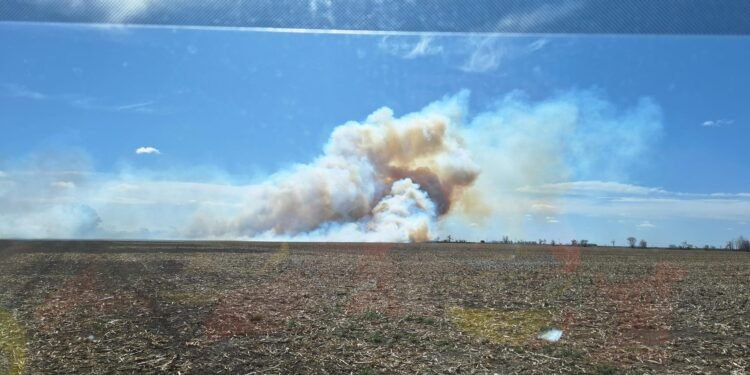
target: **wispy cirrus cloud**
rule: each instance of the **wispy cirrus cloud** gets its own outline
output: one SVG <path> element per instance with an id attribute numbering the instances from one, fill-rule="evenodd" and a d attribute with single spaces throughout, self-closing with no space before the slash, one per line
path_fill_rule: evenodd
<path id="1" fill-rule="evenodd" d="M 669 191 L 659 188 L 613 182 L 591 181 L 572 182 L 517 189 L 517 199 L 531 207 L 540 195 L 553 202 L 559 215 L 577 215 L 601 217 L 622 217 L 636 219 L 642 218 L 681 219 L 689 218 L 711 220 L 750 220 L 750 194 L 742 192 L 738 193 L 690 193 Z M 656 227 L 650 220 L 643 220 L 637 228 L 648 229 Z"/>
<path id="2" fill-rule="evenodd" d="M 484 36 L 471 36 L 451 37 L 428 35 L 415 36 L 391 35 L 381 38 L 378 44 L 378 49 L 389 55 L 404 59 L 414 59 L 440 55 L 446 57 L 449 64 L 453 64 L 462 71 L 474 73 L 483 73 L 496 70 L 507 61 L 540 51 L 549 44 L 549 39 L 541 38 L 528 42 L 512 38 L 494 35 Z"/>
<path id="3" fill-rule="evenodd" d="M 112 107 L 115 111 L 131 111 L 140 112 L 144 113 L 153 112 L 154 108 L 153 107 L 155 103 L 154 101 L 146 101 L 140 102 L 130 104 L 126 104 Z"/>
<path id="4" fill-rule="evenodd" d="M 501 40 L 493 36 L 470 40 L 469 47 L 471 52 L 461 66 L 461 70 L 468 72 L 482 73 L 494 70 L 499 66 L 501 61 L 508 52 L 508 48 Z"/>
<path id="5" fill-rule="evenodd" d="M 381 39 L 378 44 L 379 49 L 391 55 L 406 59 L 413 59 L 421 57 L 436 55 L 440 54 L 444 52 L 444 47 L 436 42 L 433 36 L 423 35 L 417 38 L 410 36 L 386 36 Z"/>
<path id="6" fill-rule="evenodd" d="M 617 194 L 621 195 L 625 194 L 630 195 L 655 195 L 669 193 L 661 188 L 647 187 L 616 182 L 592 180 L 593 181 L 578 181 L 557 183 L 534 186 L 526 186 L 516 189 L 520 192 L 538 194 L 549 194 L 558 195 L 563 194 L 574 195 L 589 194 L 608 195 Z"/>
<path id="7" fill-rule="evenodd" d="M 717 119 L 715 120 L 707 120 L 701 123 L 702 128 L 703 127 L 712 128 L 716 128 L 734 124 L 734 120 L 728 119 Z"/>
<path id="8" fill-rule="evenodd" d="M 505 62 L 536 52 L 548 46 L 549 40 L 543 38 L 524 44 L 510 38 L 491 35 L 482 37 L 469 37 L 465 43 L 464 52 L 465 57 L 462 64 L 460 65 L 460 69 L 466 72 L 477 73 L 484 73 L 496 70 Z"/>
<path id="9" fill-rule="evenodd" d="M 7 95 L 13 97 L 20 98 L 36 100 L 42 100 L 47 99 L 47 95 L 37 91 L 29 89 L 28 87 L 22 85 L 10 83 L 5 83 L 1 86 L 6 94 Z"/>
<path id="10" fill-rule="evenodd" d="M 152 100 L 140 101 L 122 104 L 109 104 L 90 96 L 81 94 L 71 93 L 59 94 L 47 93 L 30 88 L 24 85 L 13 83 L 4 83 L 0 85 L 0 94 L 10 97 L 24 100 L 43 101 L 62 103 L 71 107 L 86 110 L 135 112 L 142 113 L 151 113 L 156 112 L 156 102 Z"/>

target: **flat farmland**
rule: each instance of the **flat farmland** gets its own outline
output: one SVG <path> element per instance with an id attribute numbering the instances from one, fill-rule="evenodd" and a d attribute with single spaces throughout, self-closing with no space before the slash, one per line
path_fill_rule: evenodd
<path id="1" fill-rule="evenodd" d="M 0 243 L 0 374 L 82 373 L 263 374 L 317 373 L 339 374 L 422 373 L 584 373 L 595 374 L 642 373 L 701 373 L 744 374 L 750 371 L 750 254 L 734 252 L 441 243 L 399 244 L 198 242 L 4 241 Z M 557 342 L 548 337 L 552 332 L 563 333 Z"/>

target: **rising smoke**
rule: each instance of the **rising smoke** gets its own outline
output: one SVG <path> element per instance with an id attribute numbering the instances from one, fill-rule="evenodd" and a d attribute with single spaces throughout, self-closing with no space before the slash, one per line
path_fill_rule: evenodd
<path id="1" fill-rule="evenodd" d="M 214 184 L 153 179 L 131 174 L 117 176 L 76 172 L 76 181 L 49 168 L 11 168 L 0 174 L 0 237 L 105 237 L 316 240 L 345 241 L 424 241 L 440 235 L 444 226 L 460 231 L 483 222 L 494 221 L 512 225 L 514 218 L 543 205 L 519 198 L 517 191 L 519 187 L 601 176 L 619 178 L 648 151 L 650 144 L 658 137 L 661 127 L 659 106 L 646 99 L 623 111 L 591 92 L 571 92 L 544 101 L 531 102 L 516 92 L 499 101 L 491 108 L 470 118 L 467 91 L 432 103 L 420 111 L 399 117 L 388 108 L 380 108 L 361 122 L 349 122 L 334 129 L 320 156 L 308 164 L 300 164 L 270 176 L 260 183 L 251 185 Z"/>
<path id="2" fill-rule="evenodd" d="M 457 99 L 449 99 L 426 108 L 421 112 L 397 118 L 389 108 L 378 109 L 362 123 L 352 122 L 342 125 L 334 130 L 321 156 L 310 164 L 300 165 L 271 177 L 266 183 L 248 188 L 246 208 L 239 215 L 227 220 L 218 220 L 212 215 L 199 215 L 187 233 L 192 237 L 260 237 L 295 236 L 313 231 L 318 235 L 333 235 L 336 230 L 344 230 L 350 238 L 358 240 L 427 240 L 432 236 L 436 220 L 450 212 L 452 205 L 479 175 L 480 169 L 471 159 L 465 143 L 460 134 L 462 109 Z"/>

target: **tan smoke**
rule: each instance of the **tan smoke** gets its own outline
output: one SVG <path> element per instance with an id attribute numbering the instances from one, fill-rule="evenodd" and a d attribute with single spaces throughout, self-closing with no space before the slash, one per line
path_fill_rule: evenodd
<path id="1" fill-rule="evenodd" d="M 418 113 L 396 119 L 390 109 L 384 108 L 373 113 L 362 123 L 350 122 L 335 129 L 321 156 L 309 164 L 294 166 L 293 170 L 275 175 L 266 183 L 248 188 L 247 209 L 236 217 L 225 220 L 206 219 L 199 213 L 190 229 L 190 235 L 197 237 L 224 237 L 231 236 L 264 237 L 297 236 L 320 231 L 336 231 L 349 234 L 360 240 L 400 240 L 423 241 L 432 238 L 436 219 L 448 213 L 465 188 L 471 185 L 479 175 L 479 168 L 471 160 L 458 131 L 461 115 L 459 106 L 433 105 Z"/>

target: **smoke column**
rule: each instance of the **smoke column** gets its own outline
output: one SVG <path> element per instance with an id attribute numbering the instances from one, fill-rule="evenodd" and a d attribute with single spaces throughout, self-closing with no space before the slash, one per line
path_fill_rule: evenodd
<path id="1" fill-rule="evenodd" d="M 361 123 L 351 122 L 338 127 L 334 130 L 321 156 L 309 164 L 295 166 L 292 170 L 274 175 L 265 183 L 247 188 L 247 209 L 229 220 L 217 220 L 213 214 L 209 219 L 198 215 L 188 234 L 194 237 L 293 237 L 313 231 L 314 236 L 346 238 L 354 240 L 400 240 L 423 241 L 432 237 L 436 220 L 449 213 L 455 201 L 459 200 L 464 190 L 474 182 L 480 173 L 479 167 L 471 160 L 464 141 L 458 132 L 463 112 L 456 100 L 448 99 L 419 112 L 396 119 L 388 107 L 377 110 Z"/>

